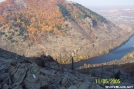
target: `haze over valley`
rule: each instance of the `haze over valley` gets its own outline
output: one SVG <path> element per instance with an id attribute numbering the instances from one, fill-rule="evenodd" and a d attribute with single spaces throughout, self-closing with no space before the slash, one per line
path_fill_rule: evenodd
<path id="1" fill-rule="evenodd" d="M 134 11 L 134 7 L 110 7 L 109 9 L 107 8 L 102 8 L 96 9 L 98 8 L 95 9 L 94 7 L 94 11 L 95 11 L 103 16 L 113 22 L 118 24 L 118 25 L 122 24 L 126 24 L 126 25 L 131 27 L 134 28 L 134 15 L 133 17 Z"/>

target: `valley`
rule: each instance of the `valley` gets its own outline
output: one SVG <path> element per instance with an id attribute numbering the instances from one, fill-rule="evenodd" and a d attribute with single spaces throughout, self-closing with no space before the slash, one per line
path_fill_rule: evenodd
<path id="1" fill-rule="evenodd" d="M 134 28 L 133 24 L 134 16 L 134 9 L 94 10 L 93 11 L 75 2 L 68 0 L 6 0 L 0 3 L 0 89 L 105 89 L 109 86 L 128 86 L 133 89 L 134 87 L 134 35 Z M 112 79 L 115 82 L 111 82 Z"/>
<path id="2" fill-rule="evenodd" d="M 108 20 L 102 16 L 92 11 L 77 3 L 72 2 L 64 0 L 41 0 L 37 3 L 36 4 L 37 0 L 35 0 L 32 2 L 29 0 L 7 0 L 1 3 L 0 4 L 1 5 L 0 12 L 0 20 L 1 18 L 0 27 L 0 40 L 1 42 L 0 47 L 6 50 L 28 57 L 37 57 L 43 54 L 52 56 L 59 62 L 63 64 L 67 64 L 70 63 L 70 58 L 74 53 L 74 61 L 77 62 L 86 59 L 98 56 L 104 54 L 108 53 L 111 50 L 115 48 L 120 46 L 132 36 L 134 32 L 131 27 L 124 25 L 121 26 Z M 50 7 L 48 13 L 48 8 L 47 10 L 46 7 Z M 42 4 L 44 3 L 45 5 Z"/>

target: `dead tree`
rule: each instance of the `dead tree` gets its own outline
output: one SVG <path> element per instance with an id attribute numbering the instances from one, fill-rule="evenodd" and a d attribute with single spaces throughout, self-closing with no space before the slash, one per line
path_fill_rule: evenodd
<path id="1" fill-rule="evenodd" d="M 113 63 L 113 78 L 115 74 L 114 71 L 114 69 L 115 67 Z"/>
<path id="2" fill-rule="evenodd" d="M 74 70 L 74 61 L 72 56 L 72 70 Z"/>
<path id="3" fill-rule="evenodd" d="M 61 63 L 61 72 L 63 75 L 64 71 L 64 67 Z"/>
<path id="4" fill-rule="evenodd" d="M 103 63 L 101 67 L 102 69 L 101 74 L 101 78 L 103 74 Z"/>

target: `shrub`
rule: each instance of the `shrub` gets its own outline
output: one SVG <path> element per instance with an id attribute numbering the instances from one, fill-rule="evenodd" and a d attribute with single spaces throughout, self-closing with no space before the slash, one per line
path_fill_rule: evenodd
<path id="1" fill-rule="evenodd" d="M 61 14 L 62 12 L 63 17 L 68 16 L 71 14 L 67 11 L 66 7 L 61 4 L 57 4 L 59 7 Z"/>
<path id="2" fill-rule="evenodd" d="M 54 31 L 52 30 L 49 31 L 50 34 L 54 34 Z"/>
<path id="3" fill-rule="evenodd" d="M 28 36 L 26 35 L 24 35 L 23 40 L 23 41 L 27 40 Z"/>
<path id="4" fill-rule="evenodd" d="M 6 33 L 4 32 L 0 32 L 0 35 L 4 35 Z"/>
<path id="5" fill-rule="evenodd" d="M 11 40 L 12 40 L 12 36 L 10 36 L 6 39 Z"/>
<path id="6" fill-rule="evenodd" d="M 80 19 L 85 19 L 87 16 L 84 14 L 79 13 L 78 16 Z"/>
<path id="7" fill-rule="evenodd" d="M 57 25 L 56 24 L 56 28 L 59 30 L 62 30 L 61 26 Z"/>
<path id="8" fill-rule="evenodd" d="M 114 78 L 116 79 L 120 79 L 120 74 L 121 74 L 119 70 L 118 72 L 114 74 Z"/>

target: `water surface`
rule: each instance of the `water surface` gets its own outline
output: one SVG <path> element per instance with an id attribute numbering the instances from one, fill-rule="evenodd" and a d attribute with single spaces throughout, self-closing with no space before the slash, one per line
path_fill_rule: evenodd
<path id="1" fill-rule="evenodd" d="M 115 60 L 119 60 L 127 54 L 134 51 L 134 46 L 133 48 L 134 44 L 134 34 L 130 39 L 121 46 L 111 51 L 107 54 L 102 55 L 94 58 L 91 58 L 87 60 L 85 60 L 78 62 L 75 63 L 75 68 L 77 68 L 84 65 L 85 63 L 88 64 L 95 64 L 107 62 L 117 59 Z"/>

